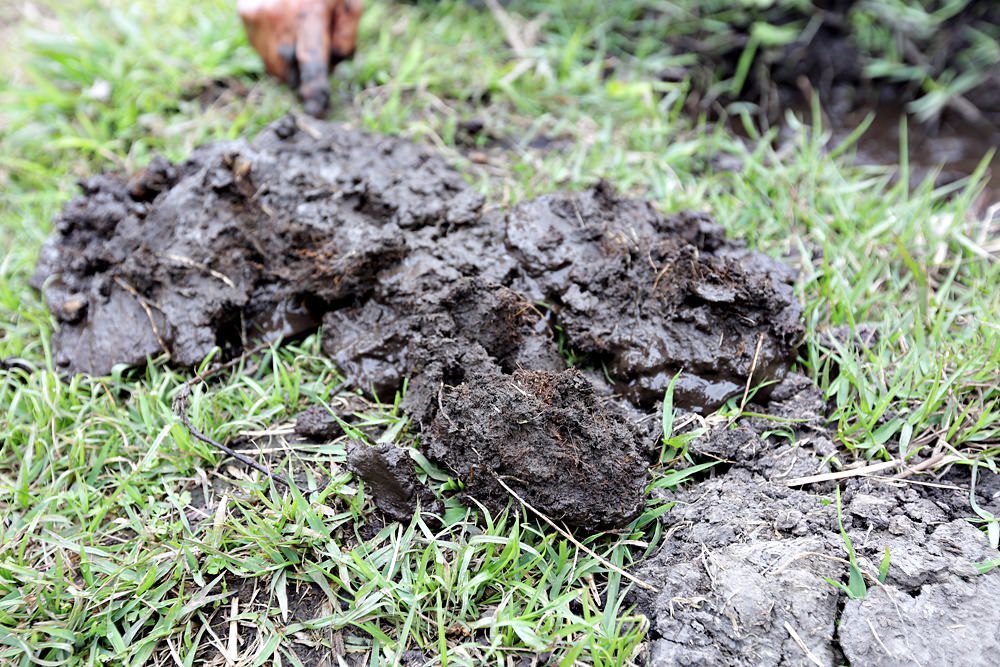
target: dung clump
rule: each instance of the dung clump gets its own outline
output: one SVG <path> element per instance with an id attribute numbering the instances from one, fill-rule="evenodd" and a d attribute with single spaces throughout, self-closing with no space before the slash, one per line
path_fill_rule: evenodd
<path id="1" fill-rule="evenodd" d="M 41 254 L 33 279 L 59 325 L 53 340 L 56 362 L 66 372 L 108 373 L 115 365 L 138 365 L 163 352 L 180 366 L 195 366 L 216 349 L 232 357 L 258 341 L 305 334 L 324 324 L 323 348 L 353 386 L 389 401 L 406 387 L 401 405 L 427 440 L 429 457 L 459 474 L 469 494 L 496 509 L 509 501 L 501 479 L 545 515 L 587 529 L 623 525 L 641 508 L 649 429 L 636 425 L 680 372 L 674 404 L 698 411 L 712 411 L 751 381 L 780 380 L 793 360 L 801 331 L 791 274 L 776 261 L 741 247 L 704 215 L 661 216 L 649 203 L 620 196 L 605 182 L 579 193 L 548 195 L 505 211 L 484 211 L 484 200 L 444 161 L 412 143 L 291 115 L 268 126 L 254 139 L 208 144 L 177 165 L 159 158 L 132 178 L 107 174 L 83 182 L 81 195 L 67 204 Z M 581 373 L 564 371 L 567 348 L 608 377 L 615 396 L 600 396 Z M 330 432 L 333 425 L 304 415 L 299 429 L 312 438 Z M 495 444 L 477 454 L 463 438 Z"/>
<path id="2" fill-rule="evenodd" d="M 374 274 L 407 255 L 405 232 L 432 226 L 458 226 L 476 221 L 482 200 L 441 160 L 409 142 L 347 130 L 339 126 L 288 117 L 269 126 L 253 141 L 222 142 L 199 147 L 186 162 L 175 166 L 161 159 L 131 180 L 106 174 L 81 183 L 83 194 L 69 203 L 55 221 L 56 233 L 44 246 L 32 281 L 44 294 L 59 327 L 53 339 L 57 365 L 66 371 L 105 374 L 116 364 L 136 365 L 163 351 L 176 363 L 193 367 L 217 347 L 236 354 L 251 340 L 295 335 L 315 329 L 326 311 L 367 298 L 374 287 Z"/>
<path id="3" fill-rule="evenodd" d="M 568 370 L 558 373 L 543 371 L 516 371 L 512 375 L 482 374 L 468 378 L 464 383 L 443 389 L 436 415 L 425 431 L 428 454 L 465 482 L 465 492 L 493 511 L 500 511 L 512 501 L 512 490 L 522 501 L 556 521 L 591 531 L 624 525 L 637 516 L 643 506 L 648 462 L 643 456 L 625 417 L 599 401 L 592 384 L 578 371 Z"/>
<path id="4" fill-rule="evenodd" d="M 483 352 L 509 374 L 514 368 L 556 370 L 561 366 L 552 333 L 558 326 L 569 346 L 609 373 L 619 392 L 641 406 L 651 407 L 679 371 L 675 403 L 708 412 L 742 390 L 753 368 L 753 381 L 780 380 L 793 359 L 801 333 L 800 308 L 791 291 L 792 273 L 783 266 L 728 239 L 707 216 L 686 214 L 664 218 L 647 202 L 622 197 L 604 183 L 580 193 L 548 195 L 500 213 L 482 213 L 484 199 L 442 160 L 410 142 L 292 116 L 274 122 L 252 141 L 222 142 L 199 147 L 186 162 L 174 165 L 160 158 L 131 179 L 110 174 L 89 179 L 56 220 L 56 231 L 43 248 L 33 279 L 59 324 L 53 340 L 57 365 L 66 371 L 105 374 L 116 364 L 137 365 L 164 351 L 178 365 L 195 366 L 217 347 L 232 356 L 255 341 L 304 334 L 327 321 L 325 348 L 358 386 L 388 397 L 442 354 L 475 367 Z M 442 345 L 449 333 L 477 330 L 452 342 L 478 349 L 457 353 L 455 345 Z M 479 297 L 496 311 L 474 318 Z M 516 304 L 516 323 L 505 304 Z"/>
<path id="5" fill-rule="evenodd" d="M 66 372 L 106 373 L 117 364 L 136 365 L 165 351 L 176 365 L 193 366 L 217 349 L 234 356 L 256 341 L 304 334 L 324 323 L 323 348 L 353 386 L 387 401 L 406 386 L 402 401 L 427 459 L 458 478 L 461 498 L 497 512 L 522 502 L 557 522 L 588 532 L 628 525 L 644 508 L 650 453 L 663 445 L 652 408 L 677 376 L 675 407 L 708 413 L 751 383 L 781 380 L 737 426 L 692 416 L 685 428 L 704 428 L 689 444 L 689 455 L 720 461 L 703 482 L 677 490 L 653 489 L 672 505 L 661 549 L 644 562 L 638 574 L 661 590 L 635 601 L 650 618 L 651 664 L 935 664 L 948 660 L 947 646 L 980 641 L 969 661 L 986 665 L 997 650 L 995 599 L 1000 589 L 995 551 L 952 502 L 969 496 L 943 485 L 925 487 L 876 478 L 844 481 L 842 521 L 869 580 L 889 547 L 892 566 L 865 600 L 847 600 L 831 583 L 845 580 L 844 547 L 834 506 L 798 488 L 802 477 L 833 470 L 837 451 L 825 422 L 825 399 L 807 379 L 788 375 L 802 331 L 791 271 L 774 260 L 743 248 L 703 214 L 660 215 L 649 203 L 621 196 L 604 183 L 578 193 L 548 195 L 503 211 L 483 212 L 484 200 L 440 159 L 411 143 L 290 116 L 269 126 L 255 140 L 204 145 L 179 165 L 159 159 L 133 178 L 107 175 L 89 179 L 60 215 L 33 277 L 59 326 L 53 340 L 56 362 Z M 436 514 L 444 507 L 421 482 L 409 452 L 391 443 L 349 444 L 347 466 L 365 480 L 376 505 L 395 520 L 406 520 L 417 507 Z M 347 403 L 302 414 L 295 428 L 302 438 L 336 440 L 352 407 Z M 561 354 L 569 348 L 588 369 L 568 370 Z M 832 495 L 829 481 L 809 489 Z M 776 422 L 788 439 L 774 437 Z"/>
<path id="6" fill-rule="evenodd" d="M 442 506 L 431 491 L 420 482 L 415 470 L 415 466 L 406 449 L 390 443 L 382 443 L 372 447 L 352 441 L 347 448 L 349 469 L 367 482 L 369 492 L 377 507 L 393 520 L 407 521 L 419 507 L 426 512 L 441 512 Z"/>
<path id="7" fill-rule="evenodd" d="M 780 380 L 785 374 L 802 333 L 800 307 L 792 292 L 793 275 L 786 267 L 762 255 L 749 252 L 725 238 L 721 228 L 705 216 L 686 214 L 663 219 L 649 203 L 621 198 L 606 184 L 578 194 L 545 196 L 518 206 L 507 215 L 506 243 L 523 266 L 533 293 L 552 305 L 569 344 L 605 368 L 620 392 L 638 404 L 649 405 L 662 398 L 672 379 L 681 372 L 675 388 L 675 401 L 700 410 L 712 410 L 743 390 L 752 371 L 754 384 L 764 379 Z"/>

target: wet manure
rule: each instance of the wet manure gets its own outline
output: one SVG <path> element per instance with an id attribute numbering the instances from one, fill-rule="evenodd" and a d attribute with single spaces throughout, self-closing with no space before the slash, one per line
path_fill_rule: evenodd
<path id="1" fill-rule="evenodd" d="M 711 411 L 752 383 L 784 378 L 801 337 L 800 308 L 792 292 L 793 274 L 783 265 L 732 240 L 705 214 L 660 215 L 649 202 L 624 197 L 604 182 L 581 192 L 549 195 L 496 211 L 439 157 L 410 142 L 289 115 L 265 128 L 255 139 L 202 145 L 179 165 L 159 158 L 134 176 L 102 175 L 82 182 L 82 194 L 66 205 L 42 251 L 33 279 L 59 325 L 52 339 L 56 363 L 62 371 L 107 374 L 117 365 L 136 366 L 164 352 L 176 366 L 195 366 L 216 349 L 229 358 L 262 341 L 304 335 L 323 325 L 323 347 L 353 387 L 388 401 L 408 383 L 402 405 L 423 437 L 428 458 L 452 471 L 465 485 L 465 494 L 497 510 L 511 499 L 504 484 L 549 518 L 589 530 L 625 525 L 642 507 L 648 452 L 657 449 L 635 419 L 648 414 L 679 372 L 675 404 L 700 412 Z M 396 518 L 419 500 L 408 457 L 382 450 L 351 455 L 351 465 Z M 596 373 L 569 371 L 561 352 L 569 349 Z M 304 417 L 301 431 L 314 435 L 331 430 Z"/>

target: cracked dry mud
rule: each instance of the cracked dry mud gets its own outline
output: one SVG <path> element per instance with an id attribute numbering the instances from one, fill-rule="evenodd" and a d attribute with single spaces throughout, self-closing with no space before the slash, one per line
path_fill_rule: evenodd
<path id="1" fill-rule="evenodd" d="M 863 600 L 847 600 L 823 578 L 845 579 L 844 551 L 830 499 L 832 486 L 790 490 L 782 480 L 819 472 L 837 451 L 825 426 L 823 398 L 805 378 L 787 374 L 802 332 L 789 269 L 724 237 L 721 228 L 702 214 L 659 215 L 649 203 L 622 197 L 605 183 L 578 193 L 547 195 L 505 211 L 494 210 L 439 158 L 408 142 L 291 116 L 269 126 L 255 139 L 202 146 L 180 165 L 158 160 L 132 179 L 109 175 L 89 179 L 60 215 L 33 276 L 59 325 L 53 339 L 56 362 L 66 372 L 108 373 L 116 364 L 137 365 L 164 351 L 178 365 L 195 365 L 216 347 L 233 356 L 256 341 L 305 334 L 323 323 L 323 348 L 355 387 L 388 399 L 408 381 L 403 406 L 421 435 L 423 453 L 463 481 L 465 495 L 495 510 L 507 506 L 511 491 L 547 515 L 586 532 L 627 524 L 644 505 L 647 469 L 658 449 L 656 402 L 680 369 L 675 403 L 694 412 L 709 413 L 752 381 L 775 380 L 758 411 L 793 420 L 796 445 L 766 433 L 775 422 L 748 418 L 733 428 L 717 425 L 691 445 L 695 457 L 724 459 L 709 478 L 670 496 L 677 504 L 665 518 L 665 545 L 638 573 L 663 589 L 659 595 L 636 595 L 635 602 L 652 620 L 650 635 L 653 664 L 940 664 L 958 644 L 971 664 L 985 664 L 998 648 L 997 571 L 979 576 L 973 565 L 998 556 L 969 522 L 967 498 L 952 490 L 855 481 L 844 484 L 844 518 L 866 570 L 874 571 L 887 545 L 893 556 L 888 581 Z M 404 521 L 414 509 L 440 511 L 436 497 L 420 484 L 407 451 L 393 445 L 351 446 L 347 461 L 388 517 Z M 317 440 L 337 438 L 341 430 L 325 409 L 313 409 L 299 418 L 300 435 Z M 566 370 L 559 339 L 601 372 Z M 997 496 L 982 492 L 980 503 L 996 511 Z"/>
<path id="2" fill-rule="evenodd" d="M 846 547 L 839 533 L 832 481 L 806 491 L 786 486 L 786 480 L 829 470 L 826 458 L 836 450 L 815 410 L 823 405 L 822 395 L 804 378 L 793 376 L 777 388 L 766 411 L 775 416 L 797 416 L 796 446 L 763 435 L 775 422 L 757 419 L 735 428 L 718 425 L 691 445 L 696 455 L 724 458 L 731 467 L 716 476 L 668 496 L 676 503 L 666 519 L 666 541 L 656 555 L 641 566 L 639 575 L 662 588 L 657 595 L 636 595 L 640 607 L 652 620 L 652 665 L 888 665 L 992 664 L 1000 647 L 1000 615 L 995 604 L 1000 578 L 996 571 L 981 574 L 977 565 L 998 558 L 983 533 L 965 519 L 970 513 L 967 491 L 869 479 L 844 481 L 842 517 L 864 571 L 870 574 L 868 597 L 853 601 L 825 580 L 847 581 Z M 980 504 L 995 508 L 1000 498 L 996 475 L 978 487 Z M 890 566 L 884 586 L 874 580 L 886 548 L 890 551 Z M 961 475 L 946 482 L 961 485 Z"/>

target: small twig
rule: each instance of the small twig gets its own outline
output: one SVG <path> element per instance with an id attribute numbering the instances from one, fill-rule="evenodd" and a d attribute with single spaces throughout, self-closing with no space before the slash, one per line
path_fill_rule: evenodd
<path id="1" fill-rule="evenodd" d="M 153 333 L 158 343 L 169 359 L 170 351 L 161 335 L 148 302 L 135 288 L 119 276 L 115 276 L 113 281 L 136 299 L 144 311 L 147 317 Z M 158 305 L 156 309 L 160 310 Z"/>
<path id="2" fill-rule="evenodd" d="M 528 503 L 509 486 L 495 473 L 491 472 L 498 483 L 521 504 L 539 517 L 569 541 L 592 557 L 596 559 L 604 566 L 647 590 L 658 592 L 660 589 L 638 578 L 612 563 L 575 538 L 570 533 L 559 526 L 543 513 Z"/>
<path id="3" fill-rule="evenodd" d="M 322 133 L 306 119 L 299 114 L 295 114 L 295 118 L 296 126 L 317 141 L 322 137 Z"/>
<path id="4" fill-rule="evenodd" d="M 212 446 L 262 474 L 287 487 L 291 485 L 283 476 L 273 472 L 250 458 L 224 444 L 219 442 L 200 432 L 191 425 L 187 412 L 187 405 L 190 388 L 186 385 L 178 396 L 176 404 L 178 413 L 184 426 L 193 437 L 202 442 Z"/>
<path id="5" fill-rule="evenodd" d="M 876 473 L 895 468 L 904 468 L 890 480 L 903 482 L 905 477 L 928 469 L 936 466 L 943 466 L 965 460 L 961 457 L 952 455 L 946 456 L 942 454 L 932 457 L 912 467 L 906 467 L 905 461 L 895 460 L 887 461 L 851 469 L 797 478 L 783 482 L 788 486 L 800 486 L 850 477 L 865 476 L 872 476 Z M 879 482 L 888 479 L 879 477 Z"/>
<path id="6" fill-rule="evenodd" d="M 247 359 L 271 347 L 274 341 L 259 344 L 245 351 L 238 356 L 226 362 L 219 364 L 199 373 L 195 376 L 183 383 L 189 387 L 200 381 L 204 381 L 220 372 L 238 365 Z"/>
<path id="7" fill-rule="evenodd" d="M 229 632 L 226 660 L 228 664 L 235 664 L 239 655 L 238 644 L 238 627 L 239 605 L 239 595 L 234 595 L 232 599 L 230 615 Z"/>
<path id="8" fill-rule="evenodd" d="M 918 464 L 901 471 L 896 477 L 901 479 L 928 469 L 949 465 L 958 461 L 964 460 L 962 456 L 948 455 L 943 451 L 938 450 L 932 456 Z"/>
<path id="9" fill-rule="evenodd" d="M 805 654 L 810 662 L 818 667 L 823 667 L 823 663 L 814 655 L 802 639 L 790 624 L 786 620 L 784 623 L 784 627 L 795 642 Z"/>
<path id="10" fill-rule="evenodd" d="M 528 40 L 532 38 L 531 32 L 520 28 L 497 0 L 483 0 L 503 32 L 505 40 L 519 58 L 524 58 L 528 56 L 529 45 Z"/>
<path id="11" fill-rule="evenodd" d="M 742 412 L 746 405 L 748 400 L 750 390 L 755 372 L 757 368 L 764 337 L 763 331 L 758 336 L 754 354 L 744 390 L 741 400 L 740 411 Z"/>
<path id="12" fill-rule="evenodd" d="M 443 404 L 443 381 L 439 385 L 439 390 L 437 398 L 440 414 L 444 416 L 452 428 L 455 428 L 455 424 L 445 410 Z"/>
<path id="13" fill-rule="evenodd" d="M 273 472 L 252 459 L 222 443 L 215 440 L 195 429 L 191 424 L 187 413 L 188 401 L 192 386 L 226 369 L 234 366 L 263 350 L 269 348 L 271 344 L 261 344 L 245 352 L 236 358 L 205 371 L 201 372 L 183 384 L 175 400 L 174 409 L 185 427 L 194 438 L 219 450 L 286 487 L 290 486 L 289 482 L 282 476 Z"/>
<path id="14" fill-rule="evenodd" d="M 12 357 L 8 357 L 6 358 L 0 358 L 0 371 L 20 371 L 29 375 L 35 370 L 31 363 L 23 359 Z"/>
<path id="15" fill-rule="evenodd" d="M 657 272 L 652 288 L 653 293 L 655 294 L 657 290 L 659 282 L 662 278 L 666 276 L 670 269 L 673 268 L 673 264 L 668 262 L 659 270 Z"/>

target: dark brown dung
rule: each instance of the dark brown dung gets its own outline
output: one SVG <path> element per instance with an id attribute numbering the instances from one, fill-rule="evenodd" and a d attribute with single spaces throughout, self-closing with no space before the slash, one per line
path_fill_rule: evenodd
<path id="1" fill-rule="evenodd" d="M 753 382 L 784 378 L 801 335 L 800 308 L 791 290 L 793 275 L 779 263 L 725 238 L 721 228 L 704 215 L 662 216 L 647 202 L 623 197 L 603 183 L 582 192 L 548 195 L 504 211 L 484 212 L 484 199 L 440 158 L 409 142 L 298 117 L 287 117 L 270 125 L 255 140 L 218 143 L 197 148 L 189 160 L 175 166 L 160 158 L 134 177 L 99 176 L 82 183 L 83 194 L 67 204 L 41 254 L 34 278 L 59 324 L 54 340 L 56 363 L 66 371 L 102 374 L 165 352 L 179 365 L 195 366 L 216 348 L 232 356 L 258 340 L 300 335 L 324 324 L 324 348 L 354 386 L 388 400 L 409 381 L 403 406 L 424 434 L 429 454 L 465 480 L 468 492 L 494 508 L 508 502 L 497 475 L 540 510 L 577 526 L 593 528 L 622 525 L 641 507 L 648 443 L 637 444 L 611 397 L 598 402 L 590 379 L 567 371 L 559 342 L 606 375 L 616 393 L 642 411 L 653 407 L 679 372 L 675 403 L 700 412 L 712 410 Z M 475 455 L 468 443 L 477 441 L 487 450 Z M 374 458 L 358 470 L 377 467 Z"/>

